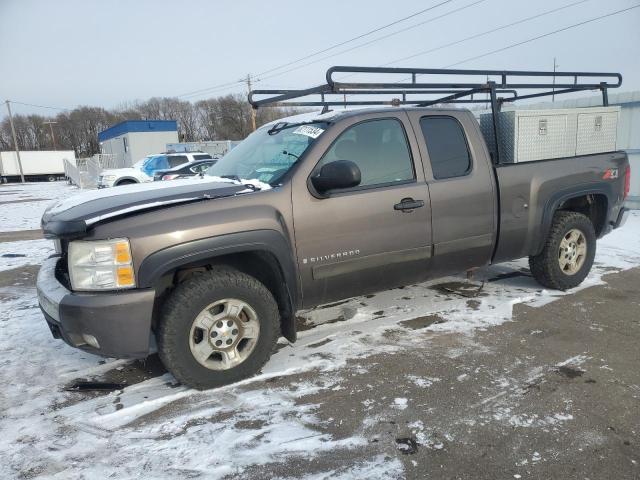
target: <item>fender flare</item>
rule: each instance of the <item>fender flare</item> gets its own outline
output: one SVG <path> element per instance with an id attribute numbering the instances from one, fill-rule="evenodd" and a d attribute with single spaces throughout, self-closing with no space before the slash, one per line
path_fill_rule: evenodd
<path id="1" fill-rule="evenodd" d="M 294 259 L 292 246 L 282 233 L 275 230 L 266 229 L 260 230 L 232 233 L 190 241 L 165 248 L 149 255 L 143 260 L 137 272 L 138 288 L 151 288 L 165 274 L 180 267 L 195 264 L 228 254 L 260 251 L 272 254 L 275 258 L 280 268 L 280 273 L 284 280 L 284 285 L 290 308 L 292 325 L 283 325 L 283 330 L 288 338 L 295 337 L 295 312 L 298 308 L 300 295 L 296 264 Z"/>
<path id="2" fill-rule="evenodd" d="M 591 194 L 599 195 L 603 195 L 607 198 L 608 206 L 608 211 L 610 211 L 611 205 L 615 205 L 615 197 L 614 186 L 609 182 L 602 181 L 570 187 L 556 192 L 546 201 L 542 216 L 540 235 L 537 239 L 533 255 L 539 254 L 544 247 L 545 240 L 551 227 L 554 214 L 560 205 L 570 199 L 580 197 Z"/>

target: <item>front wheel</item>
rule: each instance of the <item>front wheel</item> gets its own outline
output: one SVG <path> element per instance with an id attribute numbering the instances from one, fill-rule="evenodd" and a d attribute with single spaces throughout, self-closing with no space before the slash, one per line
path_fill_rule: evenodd
<path id="1" fill-rule="evenodd" d="M 159 355 L 166 368 L 183 384 L 198 389 L 206 389 L 225 385 L 251 376 L 258 372 L 270 357 L 280 333 L 280 324 L 278 307 L 270 291 L 253 277 L 227 267 L 219 267 L 207 273 L 195 275 L 178 286 L 167 300 L 157 333 Z"/>
<path id="2" fill-rule="evenodd" d="M 568 211 L 559 211 L 554 214 L 553 222 L 543 249 L 539 255 L 529 257 L 529 263 L 532 274 L 539 283 L 546 287 L 561 290 L 566 290 L 578 286 L 586 278 L 592 267 L 596 251 L 596 234 L 592 223 L 589 218 L 580 213 Z"/>

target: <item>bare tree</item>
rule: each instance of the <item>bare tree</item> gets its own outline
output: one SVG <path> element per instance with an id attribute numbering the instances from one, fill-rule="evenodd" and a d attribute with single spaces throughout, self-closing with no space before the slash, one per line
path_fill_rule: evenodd
<path id="1" fill-rule="evenodd" d="M 19 147 L 26 150 L 53 149 L 53 143 L 50 132 L 44 122 L 48 120 L 56 121 L 56 143 L 58 148 L 74 150 L 78 156 L 88 156 L 99 152 L 98 133 L 121 121 L 143 119 L 177 120 L 180 141 L 233 140 L 241 140 L 251 133 L 251 108 L 244 95 L 228 95 L 192 103 L 177 98 L 165 97 L 154 97 L 148 100 L 124 103 L 110 111 L 100 107 L 82 106 L 70 111 L 61 112 L 54 117 L 47 117 L 39 115 L 13 115 Z M 270 109 L 260 109 L 257 113 L 257 124 L 262 125 L 282 117 L 300 113 L 297 109 Z M 6 117 L 0 124 L 0 149 L 9 150 L 14 148 L 8 120 Z"/>

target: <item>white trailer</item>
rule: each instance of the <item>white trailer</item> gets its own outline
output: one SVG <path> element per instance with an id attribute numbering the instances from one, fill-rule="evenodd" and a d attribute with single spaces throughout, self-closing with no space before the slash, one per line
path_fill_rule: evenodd
<path id="1" fill-rule="evenodd" d="M 48 181 L 63 180 L 65 177 L 64 159 L 68 161 L 75 166 L 76 162 L 75 152 L 72 150 L 67 151 L 21 151 L 20 156 L 23 173 L 27 181 Z M 0 179 L 3 183 L 16 181 L 20 181 L 20 170 L 16 153 L 15 151 L 5 151 L 0 153 Z"/>

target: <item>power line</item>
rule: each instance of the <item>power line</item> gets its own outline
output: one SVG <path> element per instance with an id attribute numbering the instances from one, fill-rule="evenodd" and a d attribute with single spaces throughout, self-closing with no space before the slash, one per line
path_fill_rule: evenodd
<path id="1" fill-rule="evenodd" d="M 497 53 L 534 41 L 577 27 L 631 10 L 640 7 L 640 4 L 637 5 L 599 16 L 580 22 L 543 34 L 495 50 L 471 57 L 444 67 L 444 68 L 448 68 Z"/>
<path id="2" fill-rule="evenodd" d="M 33 104 L 22 102 L 11 100 L 6 100 L 12 104 L 16 104 L 25 106 L 29 106 L 39 108 L 43 108 L 57 110 L 67 111 L 71 111 L 73 109 L 58 107 L 48 106 Z"/>
<path id="3" fill-rule="evenodd" d="M 273 78 L 308 66 L 319 62 L 369 45 L 404 32 L 450 15 L 487 1 L 488 0 L 477 0 L 477 1 L 451 11 L 429 19 L 383 36 L 353 47 L 315 60 L 275 74 L 264 77 L 262 80 Z"/>
<path id="4" fill-rule="evenodd" d="M 640 4 L 605 14 L 580 22 L 549 32 L 521 41 L 484 53 L 447 65 L 441 68 L 449 68 L 497 53 L 547 37 L 587 24 L 609 17 L 635 9 L 640 7 Z M 400 83 L 406 80 L 409 80 L 413 77 L 405 77 L 393 83 Z"/>
<path id="5" fill-rule="evenodd" d="M 338 43 L 295 60 L 270 69 L 260 73 L 257 75 L 264 75 L 307 59 L 334 49 L 373 34 L 409 19 L 427 12 L 445 4 L 449 3 L 454 0 L 446 0 L 437 4 L 385 25 L 374 29 L 345 41 Z"/>
<path id="6" fill-rule="evenodd" d="M 479 38 L 511 27 L 520 24 L 572 7 L 584 3 L 590 0 L 579 0 L 579 1 L 556 8 L 531 16 L 519 20 L 511 23 L 507 24 L 458 40 L 429 49 L 404 57 L 386 63 L 378 66 L 387 66 L 420 56 L 430 53 L 471 40 Z"/>
<path id="7" fill-rule="evenodd" d="M 360 39 L 422 14 L 426 12 L 434 9 L 442 5 L 452 2 L 454 0 L 445 0 L 430 7 L 426 8 L 402 18 L 369 31 L 347 40 L 338 43 L 295 60 L 285 63 L 262 72 L 256 75 L 259 76 L 264 75 L 326 52 L 339 47 Z M 207 92 L 212 93 L 226 87 L 233 86 L 244 83 L 245 79 L 229 82 L 193 91 L 178 95 L 177 97 L 187 97 Z"/>

